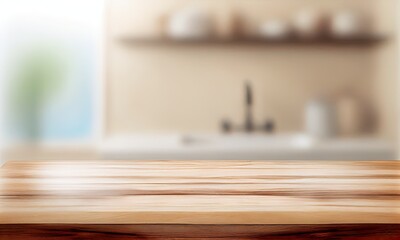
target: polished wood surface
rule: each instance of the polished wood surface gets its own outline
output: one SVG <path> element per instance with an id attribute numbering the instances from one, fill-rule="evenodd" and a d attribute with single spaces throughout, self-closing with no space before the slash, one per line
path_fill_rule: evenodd
<path id="1" fill-rule="evenodd" d="M 400 224 L 400 162 L 396 161 L 157 161 L 47 161 L 23 162 L 7 162 L 0 170 L 0 224 L 243 224 Z"/>
<path id="2" fill-rule="evenodd" d="M 357 225 L 353 224 L 339 225 L 56 225 L 0 225 L 0 240 L 41 240 L 45 239 L 58 240 L 117 240 L 145 240 L 149 239 L 156 240 L 190 240 L 210 239 L 258 240 L 266 239 L 271 240 L 291 240 L 298 239 L 319 240 L 323 239 L 338 240 L 396 240 L 400 239 L 400 229 L 398 225 L 389 224 L 379 225 L 373 224 Z"/>

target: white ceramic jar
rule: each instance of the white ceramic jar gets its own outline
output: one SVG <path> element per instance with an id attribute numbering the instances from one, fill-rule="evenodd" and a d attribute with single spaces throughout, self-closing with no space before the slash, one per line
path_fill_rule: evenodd
<path id="1" fill-rule="evenodd" d="M 336 13 L 332 15 L 332 18 L 330 24 L 330 30 L 332 35 L 336 37 L 355 37 L 360 36 L 366 33 L 367 29 L 367 20 L 365 16 L 358 12 L 350 10 L 345 10 Z"/>
<path id="2" fill-rule="evenodd" d="M 315 9 L 304 9 L 295 14 L 295 15 L 293 19 L 293 24 L 294 30 L 297 35 L 298 36 L 304 38 L 313 38 L 318 37 L 323 34 L 324 29 L 326 24 L 326 19 L 325 15 L 321 12 Z"/>
<path id="3" fill-rule="evenodd" d="M 291 33 L 291 27 L 288 22 L 287 22 L 283 20 L 270 20 L 261 24 L 259 29 L 259 33 L 260 37 L 267 39 L 278 40 L 284 39 L 289 37 Z"/>
<path id="4" fill-rule="evenodd" d="M 325 98 L 318 98 L 312 100 L 307 104 L 306 109 L 306 120 L 305 118 L 306 126 L 306 132 L 312 137 L 320 139 L 324 139 L 333 137 L 337 135 L 337 121 L 336 110 L 334 104 L 329 100 Z"/>
<path id="5" fill-rule="evenodd" d="M 213 30 L 213 23 L 212 18 L 209 12 L 202 8 L 195 6 L 189 6 L 177 12 L 171 16 L 168 22 L 167 27 L 167 34 L 169 37 L 174 39 L 189 40 L 203 39 L 211 37 Z"/>

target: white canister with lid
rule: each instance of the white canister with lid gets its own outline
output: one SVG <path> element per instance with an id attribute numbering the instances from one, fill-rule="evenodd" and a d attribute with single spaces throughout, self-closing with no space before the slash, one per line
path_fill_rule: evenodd
<path id="1" fill-rule="evenodd" d="M 312 137 L 322 139 L 331 138 L 337 136 L 337 122 L 336 111 L 335 106 L 329 99 L 320 97 L 322 98 L 317 98 L 312 100 L 307 104 L 306 109 L 306 120 L 305 118 L 306 126 L 306 132 Z"/>

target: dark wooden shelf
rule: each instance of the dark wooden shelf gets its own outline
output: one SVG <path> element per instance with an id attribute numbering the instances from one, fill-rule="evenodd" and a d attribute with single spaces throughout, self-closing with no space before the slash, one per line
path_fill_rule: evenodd
<path id="1" fill-rule="evenodd" d="M 225 39 L 214 39 L 192 40 L 180 40 L 164 38 L 139 38 L 133 37 L 131 39 L 130 37 L 117 39 L 124 43 L 131 44 L 154 45 L 245 45 L 254 46 L 258 45 L 263 46 L 295 45 L 307 45 L 311 46 L 316 45 L 322 45 L 345 46 L 347 45 L 352 46 L 360 46 L 373 45 L 384 41 L 387 38 L 380 36 L 361 36 L 363 37 L 349 38 L 335 38 L 329 37 L 308 39 L 298 38 L 291 37 L 291 38 L 276 40 L 257 38 L 247 38 Z"/>

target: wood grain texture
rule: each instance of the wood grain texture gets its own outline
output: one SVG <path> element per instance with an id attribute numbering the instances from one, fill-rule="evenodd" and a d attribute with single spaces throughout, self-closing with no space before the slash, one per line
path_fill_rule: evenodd
<path id="1" fill-rule="evenodd" d="M 0 240 L 41 240 L 45 239 L 60 240 L 78 239 L 83 240 L 95 239 L 98 240 L 109 240 L 118 239 L 122 240 L 167 239 L 175 240 L 182 239 L 233 239 L 238 240 L 253 239 L 257 240 L 264 239 L 284 240 L 303 239 L 333 239 L 364 240 L 368 239 L 379 240 L 393 240 L 400 239 L 400 228 L 396 225 L 389 224 L 339 225 L 56 225 L 0 225 Z"/>
<path id="2" fill-rule="evenodd" d="M 41 161 L 39 162 L 8 162 L 0 170 L 0 224 L 249 224 L 400 224 L 400 162 L 393 161 L 153 161 Z"/>

